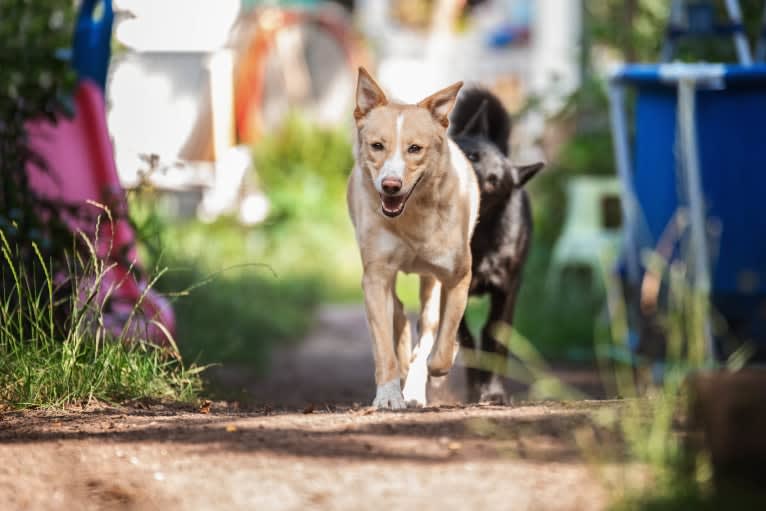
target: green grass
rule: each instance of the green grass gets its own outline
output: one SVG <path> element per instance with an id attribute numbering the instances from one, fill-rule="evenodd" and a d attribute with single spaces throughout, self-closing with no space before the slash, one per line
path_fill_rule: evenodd
<path id="1" fill-rule="evenodd" d="M 313 319 L 313 313 L 321 298 L 322 283 L 315 273 L 308 272 L 284 272 L 258 262 L 271 259 L 254 252 L 249 245 L 248 232 L 235 225 L 227 224 L 204 225 L 195 223 L 176 225 L 168 228 L 164 234 L 172 248 L 162 260 L 171 269 L 158 284 L 158 289 L 175 296 L 174 305 L 177 318 L 179 347 L 185 358 L 203 363 L 235 363 L 249 365 L 264 371 L 270 351 L 275 345 L 297 339 L 307 331 Z M 207 248 L 194 248 L 197 241 L 204 242 Z"/>
<path id="2" fill-rule="evenodd" d="M 14 343 L 4 336 L 0 341 L 0 400 L 15 407 L 61 406 L 92 401 L 119 402 L 145 399 L 191 403 L 202 389 L 197 367 L 185 368 L 179 360 L 158 349 L 143 344 L 131 345 L 113 341 L 98 343 L 91 338 L 64 341 L 49 338 L 26 339 L 23 344 Z"/>
<path id="3" fill-rule="evenodd" d="M 354 294 L 352 278 L 345 274 L 353 265 L 340 266 L 330 239 L 335 235 L 334 226 L 321 223 L 311 226 L 293 221 L 289 229 L 275 226 L 248 228 L 226 220 L 205 224 L 195 221 L 174 221 L 165 216 L 157 202 L 143 198 L 133 200 L 131 205 L 137 216 L 145 215 L 157 224 L 153 235 L 146 239 L 154 247 L 144 246 L 144 258 L 152 266 L 170 268 L 157 283 L 157 289 L 171 297 L 176 315 L 178 345 L 185 359 L 203 363 L 233 363 L 247 365 L 264 372 L 273 347 L 298 340 L 310 328 L 317 308 L 322 301 L 344 301 Z"/>
<path id="4" fill-rule="evenodd" d="M 86 265 L 82 273 L 78 273 L 73 288 L 81 292 L 61 297 L 57 295 L 49 266 L 39 256 L 40 252 L 33 246 L 38 259 L 24 260 L 0 230 L 0 275 L 3 285 L 0 291 L 0 401 L 13 407 L 58 406 L 95 400 L 111 402 L 140 399 L 176 401 L 192 401 L 201 389 L 200 367 L 185 366 L 175 348 L 160 348 L 129 337 L 115 338 L 104 326 L 104 304 L 97 302 L 96 291 L 106 269 L 99 261 Z"/>

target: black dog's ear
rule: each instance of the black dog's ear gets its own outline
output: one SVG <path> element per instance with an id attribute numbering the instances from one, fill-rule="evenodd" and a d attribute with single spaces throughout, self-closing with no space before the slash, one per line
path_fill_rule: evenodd
<path id="1" fill-rule="evenodd" d="M 522 187 L 545 166 L 545 162 L 538 162 L 533 164 L 517 166 L 515 164 L 512 168 L 512 175 L 514 186 L 519 188 Z"/>
<path id="2" fill-rule="evenodd" d="M 482 102 L 479 108 L 470 119 L 458 135 L 466 136 L 470 134 L 488 137 L 489 135 L 489 124 L 487 112 L 488 103 L 486 99 L 482 101 Z"/>

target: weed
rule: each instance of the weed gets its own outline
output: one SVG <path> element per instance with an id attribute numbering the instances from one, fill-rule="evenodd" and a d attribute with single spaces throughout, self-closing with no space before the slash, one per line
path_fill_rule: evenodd
<path id="1" fill-rule="evenodd" d="M 201 388 L 199 374 L 202 368 L 184 365 L 175 346 L 161 348 L 129 336 L 126 328 L 121 336 L 115 336 L 105 324 L 105 306 L 110 290 L 103 296 L 99 291 L 105 275 L 112 267 L 95 257 L 86 264 L 80 256 L 73 257 L 70 276 L 53 275 L 51 263 L 45 261 L 37 245 L 31 245 L 37 257 L 35 261 L 21 261 L 2 230 L 0 230 L 0 271 L 6 284 L 0 291 L 0 401 L 18 407 L 41 406 L 59 406 L 96 399 L 111 402 L 141 398 L 181 401 L 193 400 Z"/>

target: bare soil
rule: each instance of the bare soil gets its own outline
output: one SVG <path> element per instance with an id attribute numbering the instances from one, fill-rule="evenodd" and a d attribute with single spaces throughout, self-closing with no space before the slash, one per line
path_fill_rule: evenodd
<path id="1" fill-rule="evenodd" d="M 33 509 L 206 510 L 210 509 L 313 510 L 435 509 L 602 510 L 611 502 L 605 478 L 621 470 L 619 464 L 601 456 L 597 465 L 575 439 L 586 433 L 602 444 L 618 443 L 593 425 L 593 410 L 619 405 L 607 400 L 564 403 L 528 403 L 518 400 L 509 406 L 461 405 L 461 369 L 455 368 L 453 378 L 440 386 L 438 406 L 396 413 L 375 411 L 367 407 L 373 396 L 372 363 L 363 314 L 357 307 L 321 309 L 315 329 L 304 342 L 275 353 L 270 376 L 259 378 L 240 368 L 218 368 L 213 375 L 220 385 L 230 386 L 250 397 L 246 405 L 235 402 L 204 403 L 199 407 L 174 407 L 166 405 L 96 406 L 63 410 L 5 411 L 0 417 L 0 509 Z M 561 372 L 562 377 L 586 390 L 597 388 L 592 370 L 571 368 Z"/>

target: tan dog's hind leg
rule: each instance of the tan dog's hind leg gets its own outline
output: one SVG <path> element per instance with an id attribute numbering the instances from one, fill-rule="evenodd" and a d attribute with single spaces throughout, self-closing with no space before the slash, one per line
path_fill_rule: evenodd
<path id="1" fill-rule="evenodd" d="M 439 333 L 435 344 L 428 361 L 428 370 L 430 375 L 435 377 L 444 376 L 448 373 L 453 364 L 458 351 L 457 330 L 467 304 L 469 286 L 471 279 L 471 272 L 469 269 L 457 282 L 450 286 L 443 283 Z"/>
<path id="2" fill-rule="evenodd" d="M 365 266 L 363 285 L 368 324 L 372 339 L 375 366 L 376 396 L 372 405 L 381 408 L 399 409 L 407 407 L 401 391 L 400 374 L 396 354 L 394 349 L 393 328 L 394 303 L 393 298 L 393 285 L 395 281 L 395 272 L 384 266 Z"/>
<path id="3" fill-rule="evenodd" d="M 406 379 L 410 366 L 412 355 L 412 344 L 410 323 L 404 310 L 404 305 L 392 289 L 392 296 L 394 307 L 394 315 L 393 322 L 396 353 L 399 365 L 399 371 L 402 382 Z"/>
<path id="4" fill-rule="evenodd" d="M 403 391 L 404 396 L 408 406 L 423 406 L 427 403 L 426 390 L 428 381 L 427 358 L 432 349 L 439 322 L 440 298 L 441 285 L 433 276 L 420 276 L 420 297 L 421 309 L 419 319 L 419 332 L 420 338 Z"/>

